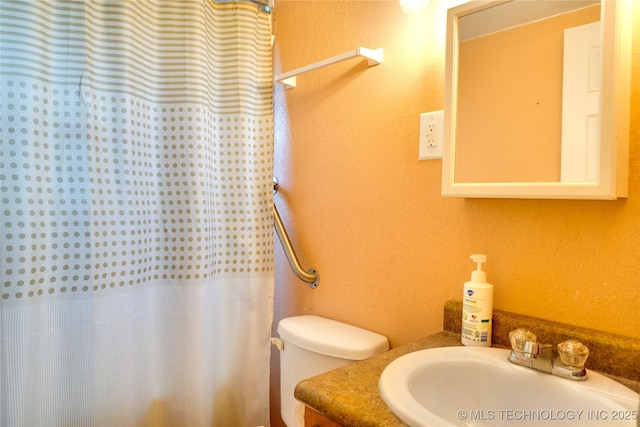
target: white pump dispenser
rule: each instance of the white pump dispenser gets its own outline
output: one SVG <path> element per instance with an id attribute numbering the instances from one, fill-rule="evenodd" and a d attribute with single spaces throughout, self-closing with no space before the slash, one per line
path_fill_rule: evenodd
<path id="1" fill-rule="evenodd" d="M 473 261 L 477 263 L 477 269 L 471 273 L 471 280 L 464 284 L 461 339 L 462 344 L 472 346 L 491 346 L 493 298 L 493 285 L 486 282 L 487 279 L 486 272 L 482 270 L 482 263 L 487 262 L 487 256 L 482 254 L 475 254 L 470 256 Z"/>

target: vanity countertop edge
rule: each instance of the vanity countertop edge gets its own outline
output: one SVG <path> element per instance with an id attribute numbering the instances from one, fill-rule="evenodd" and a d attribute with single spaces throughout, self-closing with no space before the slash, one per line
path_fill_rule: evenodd
<path id="1" fill-rule="evenodd" d="M 407 427 L 404 423 L 393 414 L 383 401 L 378 390 L 378 381 L 381 374 L 388 364 L 400 356 L 413 352 L 431 348 L 453 346 L 461 346 L 460 335 L 450 332 L 444 331 L 396 348 L 383 353 L 302 381 L 297 386 L 295 390 L 295 397 L 309 407 L 345 427 Z"/>

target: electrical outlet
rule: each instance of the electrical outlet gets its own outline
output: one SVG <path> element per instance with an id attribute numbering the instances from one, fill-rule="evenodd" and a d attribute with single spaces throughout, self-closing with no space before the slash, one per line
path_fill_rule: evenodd
<path id="1" fill-rule="evenodd" d="M 442 158 L 444 138 L 444 129 L 443 110 L 420 114 L 420 129 L 419 152 L 419 160 L 438 159 Z"/>
<path id="2" fill-rule="evenodd" d="M 436 126 L 434 121 L 429 121 L 427 124 L 426 136 L 427 140 L 427 147 L 432 148 L 430 147 L 435 147 L 437 146 L 436 139 L 437 135 L 436 132 L 437 126 Z"/>

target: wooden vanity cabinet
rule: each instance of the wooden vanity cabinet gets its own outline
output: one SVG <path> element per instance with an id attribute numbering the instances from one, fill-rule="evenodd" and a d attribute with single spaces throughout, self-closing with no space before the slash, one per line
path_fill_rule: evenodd
<path id="1" fill-rule="evenodd" d="M 309 407 L 305 407 L 305 413 L 304 417 L 305 423 L 305 427 L 342 427 L 341 425 L 327 418 Z"/>

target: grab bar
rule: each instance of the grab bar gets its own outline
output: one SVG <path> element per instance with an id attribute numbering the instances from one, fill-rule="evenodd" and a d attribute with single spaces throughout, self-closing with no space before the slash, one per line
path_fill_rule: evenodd
<path id="1" fill-rule="evenodd" d="M 281 243 L 290 266 L 295 276 L 301 280 L 307 283 L 309 287 L 313 289 L 317 288 L 319 280 L 319 276 L 315 269 L 311 268 L 306 271 L 302 268 L 290 240 L 278 211 L 274 202 L 273 206 L 274 224 L 275 231 Z M 277 192 L 278 183 L 276 178 L 274 176 L 274 193 Z"/>

